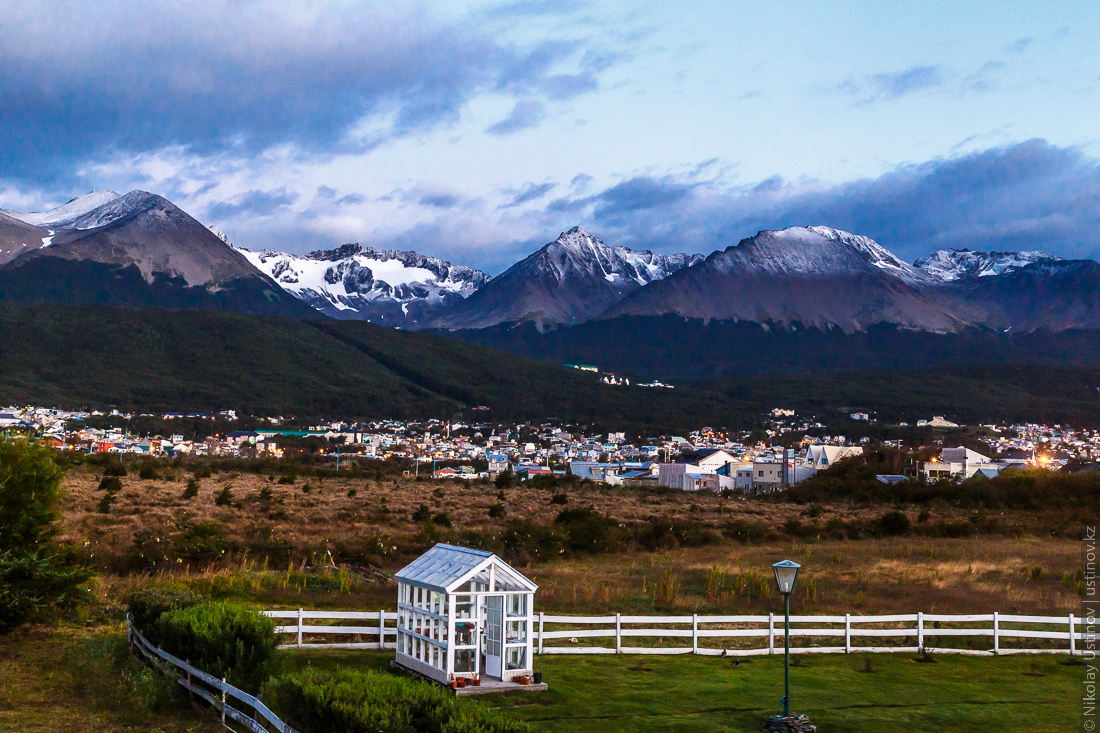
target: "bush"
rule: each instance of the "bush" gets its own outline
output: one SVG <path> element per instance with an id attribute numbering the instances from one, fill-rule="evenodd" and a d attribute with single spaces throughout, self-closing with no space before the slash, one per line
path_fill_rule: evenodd
<path id="1" fill-rule="evenodd" d="M 49 609 L 70 607 L 79 597 L 78 587 L 93 574 L 73 562 L 73 547 L 51 547 L 50 540 L 56 535 L 62 471 L 54 462 L 49 449 L 23 441 L 0 443 L 0 634 Z"/>
<path id="2" fill-rule="evenodd" d="M 892 511 L 880 517 L 877 521 L 881 534 L 889 536 L 907 534 L 911 528 L 911 523 L 908 517 L 905 513 L 898 511 Z"/>
<path id="3" fill-rule="evenodd" d="M 160 478 L 160 474 L 156 466 L 151 463 L 143 463 L 140 468 L 138 476 L 142 480 L 155 480 Z"/>
<path id="4" fill-rule="evenodd" d="M 230 506 L 232 502 L 232 496 L 230 484 L 225 484 L 222 489 L 215 497 L 215 504 L 218 506 Z"/>
<path id="5" fill-rule="evenodd" d="M 203 597 L 196 593 L 187 589 L 168 587 L 148 587 L 133 592 L 128 599 L 127 606 L 133 625 L 149 638 L 154 644 L 158 643 L 155 639 L 156 630 L 154 624 L 163 613 L 193 606 L 203 601 Z"/>
<path id="6" fill-rule="evenodd" d="M 99 482 L 98 489 L 109 493 L 113 493 L 121 490 L 122 488 L 121 480 L 115 476 L 106 476 Z"/>
<path id="7" fill-rule="evenodd" d="M 212 476 L 212 472 L 210 466 L 206 464 L 198 464 L 193 470 L 193 475 L 195 479 L 208 478 Z"/>
<path id="8" fill-rule="evenodd" d="M 186 487 L 183 494 L 183 499 L 190 499 L 198 496 L 200 486 L 199 481 L 193 478 L 188 480 Z"/>
<path id="9" fill-rule="evenodd" d="M 278 678 L 265 689 L 264 700 L 292 726 L 304 733 L 327 733 L 338 730 L 347 733 L 519 733 L 528 733 L 533 730 L 525 723 L 513 720 L 480 704 L 457 698 L 449 691 L 434 685 L 375 671 L 360 672 L 344 670 L 334 672 L 308 671 Z"/>
<path id="10" fill-rule="evenodd" d="M 495 503 L 489 507 L 488 514 L 489 518 L 500 518 L 506 516 L 506 509 L 504 504 L 500 503 Z"/>
<path id="11" fill-rule="evenodd" d="M 258 692 L 262 684 L 269 678 L 274 666 L 277 644 L 274 621 L 261 613 L 238 604 L 224 603 L 203 603 L 162 613 L 152 625 L 158 644 L 166 651 L 189 662 L 205 672 L 219 678 L 225 678 L 232 684 L 253 693 Z"/>
<path id="12" fill-rule="evenodd" d="M 113 460 L 104 465 L 104 475 L 110 477 L 121 477 L 126 476 L 128 472 L 120 460 Z"/>
<path id="13" fill-rule="evenodd" d="M 563 493 L 556 493 L 552 495 L 550 502 L 551 505 L 564 505 L 568 504 L 568 498 L 567 494 Z"/>
<path id="14" fill-rule="evenodd" d="M 101 496 L 97 509 L 100 514 L 109 514 L 115 497 L 113 493 L 109 492 Z"/>
<path id="15" fill-rule="evenodd" d="M 72 607 L 80 598 L 79 586 L 92 576 L 91 571 L 71 563 L 67 552 L 52 555 L 39 551 L 20 553 L 6 551 L 0 553 L 0 633 L 4 633 L 30 620 L 48 609 L 60 609 Z"/>
<path id="16" fill-rule="evenodd" d="M 433 516 L 432 521 L 434 524 L 445 527 L 452 527 L 452 521 L 448 514 L 444 512 L 442 512 Z"/>
<path id="17" fill-rule="evenodd" d="M 431 520 L 431 510 L 426 504 L 422 504 L 412 513 L 412 520 L 415 522 L 425 522 Z"/>

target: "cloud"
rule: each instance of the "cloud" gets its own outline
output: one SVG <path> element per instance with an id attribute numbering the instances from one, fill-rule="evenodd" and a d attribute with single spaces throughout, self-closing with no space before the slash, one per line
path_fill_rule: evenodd
<path id="1" fill-rule="evenodd" d="M 557 184 L 550 182 L 540 184 L 529 183 L 524 186 L 514 195 L 512 199 L 504 204 L 499 208 L 512 208 L 541 198 L 555 188 Z"/>
<path id="2" fill-rule="evenodd" d="M 944 82 L 943 74 L 938 66 L 915 66 L 903 71 L 871 75 L 858 79 L 850 79 L 841 85 L 841 89 L 859 98 L 861 103 L 869 103 L 893 100 L 917 92 L 941 86 Z"/>
<path id="3" fill-rule="evenodd" d="M 299 197 L 297 193 L 288 192 L 285 187 L 278 190 L 265 191 L 257 190 L 251 190 L 239 196 L 231 203 L 219 203 L 207 208 L 207 216 L 216 221 L 244 216 L 253 217 L 259 217 L 268 216 L 276 212 L 279 208 L 294 203 Z"/>
<path id="4" fill-rule="evenodd" d="M 535 100 L 522 100 L 517 103 L 508 117 L 489 127 L 486 132 L 493 135 L 502 135 L 511 134 L 538 125 L 545 116 L 545 109 L 542 103 Z"/>
<path id="5" fill-rule="evenodd" d="M 776 177 L 737 189 L 722 188 L 715 182 L 698 184 L 640 177 L 613 186 L 588 199 L 558 200 L 547 206 L 547 217 L 591 218 L 606 241 L 661 251 L 709 251 L 724 248 L 760 230 L 806 225 L 824 225 L 870 236 L 908 261 L 942 248 L 968 248 L 982 250 L 1044 250 L 1068 258 L 1100 258 L 1100 161 L 1084 156 L 1078 149 L 1056 147 L 1043 140 L 1032 140 L 1008 147 L 991 149 L 951 159 L 937 159 L 922 164 L 904 166 L 876 178 L 829 186 L 818 182 L 788 183 Z"/>
<path id="6" fill-rule="evenodd" d="M 535 124 L 544 112 L 534 97 L 560 99 L 596 88 L 598 68 L 584 53 L 584 44 L 542 40 L 533 50 L 500 41 L 467 17 L 443 23 L 421 6 L 375 6 L 331 0 L 314 3 L 240 3 L 233 0 L 171 0 L 143 5 L 139 12 L 126 0 L 86 3 L 28 0 L 5 10 L 0 49 L 4 70 L 0 77 L 0 117 L 3 121 L 4 143 L 0 148 L 0 171 L 5 179 L 43 183 L 55 181 L 83 163 L 178 146 L 201 156 L 224 151 L 246 158 L 277 146 L 291 146 L 309 156 L 365 151 L 389 139 L 457 121 L 466 102 L 479 93 L 500 92 L 528 97 L 499 128 L 502 133 Z"/>
<path id="7" fill-rule="evenodd" d="M 437 208 L 452 208 L 458 205 L 459 201 L 458 197 L 452 194 L 436 193 L 431 194 L 426 194 L 420 197 L 419 202 L 421 204 Z"/>
<path id="8" fill-rule="evenodd" d="M 609 219 L 640 210 L 647 210 L 671 205 L 681 201 L 692 193 L 693 185 L 678 183 L 669 178 L 657 179 L 646 177 L 635 177 L 607 189 L 595 197 L 599 202 L 595 212 L 597 219 Z"/>

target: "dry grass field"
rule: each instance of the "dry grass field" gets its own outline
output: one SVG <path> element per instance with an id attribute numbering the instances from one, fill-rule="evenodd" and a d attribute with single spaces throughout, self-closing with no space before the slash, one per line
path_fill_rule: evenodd
<path id="1" fill-rule="evenodd" d="M 686 522 L 711 530 L 713 540 L 700 546 L 618 547 L 601 554 L 569 553 L 536 562 L 522 555 L 511 558 L 542 586 L 539 606 L 548 611 L 610 611 L 767 612 L 777 605 L 768 565 L 787 556 L 805 565 L 794 604 L 804 612 L 940 612 L 1068 613 L 1077 606 L 1074 577 L 1080 563 L 1076 541 L 1027 535 L 1024 528 L 1041 525 L 1050 518 L 1022 512 L 996 515 L 1001 532 L 954 539 L 919 535 L 855 540 L 830 539 L 829 534 L 792 538 L 782 530 L 790 520 L 826 524 L 831 519 L 871 521 L 888 510 L 880 506 L 806 506 L 703 494 L 580 485 L 566 490 L 566 503 L 552 503 L 555 491 L 520 485 L 502 490 L 482 482 L 299 478 L 293 485 L 279 484 L 273 477 L 224 473 L 200 480 L 197 496 L 183 497 L 190 473 L 153 481 L 127 475 L 106 512 L 101 512 L 100 475 L 90 467 L 79 467 L 67 474 L 63 539 L 84 544 L 88 558 L 107 571 L 104 586 L 129 585 L 113 575 L 140 572 L 198 578 L 247 568 L 303 571 L 332 563 L 348 565 L 359 577 L 371 566 L 390 574 L 432 541 L 479 542 L 498 538 L 514 519 L 549 526 L 564 508 L 590 507 L 619 523 Z M 370 583 L 347 584 L 346 601 L 374 608 L 392 606 L 392 592 L 377 574 Z M 917 510 L 907 511 L 915 528 L 934 522 L 986 522 L 990 517 L 947 506 L 932 506 L 923 518 Z M 744 543 L 721 534 L 730 525 L 755 526 L 761 534 Z M 425 505 L 432 518 L 444 513 L 451 527 L 412 518 Z M 294 583 L 286 584 L 271 600 L 293 604 Z M 229 486 L 228 504 L 219 506 L 215 498 Z"/>

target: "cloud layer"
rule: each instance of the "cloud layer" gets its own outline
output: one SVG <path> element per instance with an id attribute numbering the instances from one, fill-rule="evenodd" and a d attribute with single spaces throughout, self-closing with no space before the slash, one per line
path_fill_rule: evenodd
<path id="1" fill-rule="evenodd" d="M 79 161 L 181 146 L 192 152 L 228 151 L 244 156 L 287 144 L 304 153 L 363 151 L 387 139 L 455 121 L 470 98 L 479 93 L 567 98 L 596 88 L 597 62 L 585 56 L 578 75 L 562 75 L 557 65 L 572 49 L 546 42 L 524 50 L 492 39 L 470 24 L 442 23 L 417 6 L 378 11 L 356 3 L 265 3 L 222 0 L 129 3 L 109 0 L 98 3 L 19 3 L 5 9 L 4 33 L 0 35 L 0 115 L 5 140 L 0 149 L 0 168 L 6 178 L 42 182 L 70 172 Z M 529 97 L 519 102 L 510 118 L 493 127 L 502 134 L 532 126 L 541 119 L 541 102 Z"/>
<path id="2" fill-rule="evenodd" d="M 1008 147 L 992 149 L 956 158 L 906 166 L 877 178 L 831 186 L 818 183 L 788 183 L 774 179 L 741 189 L 725 189 L 714 183 L 640 177 L 624 181 L 593 196 L 554 202 L 552 208 L 586 218 L 606 239 L 663 250 L 709 251 L 729 246 L 759 230 L 797 225 L 825 225 L 869 236 L 909 261 L 942 247 L 993 250 L 1042 249 L 1067 258 L 1100 258 L 1100 163 L 1073 149 L 1057 148 L 1040 139 Z"/>

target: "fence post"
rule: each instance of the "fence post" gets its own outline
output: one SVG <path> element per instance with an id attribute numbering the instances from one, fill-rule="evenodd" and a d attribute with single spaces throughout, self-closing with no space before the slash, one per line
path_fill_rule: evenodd
<path id="1" fill-rule="evenodd" d="M 924 629 L 923 612 L 917 612 L 917 619 L 918 643 L 918 650 L 922 652 L 924 651 Z"/>
<path id="2" fill-rule="evenodd" d="M 851 630 L 850 613 L 845 613 L 845 653 L 851 653 Z"/>
<path id="3" fill-rule="evenodd" d="M 221 696 L 221 721 L 224 730 L 225 727 L 227 699 L 225 685 L 226 687 L 226 678 L 222 677 Z"/>
<path id="4" fill-rule="evenodd" d="M 1071 656 L 1075 653 L 1075 631 L 1074 614 L 1070 613 L 1068 616 L 1069 640 L 1069 648 Z"/>
<path id="5" fill-rule="evenodd" d="M 993 612 L 993 627 L 994 647 L 993 651 L 994 655 L 999 654 L 999 616 L 998 612 Z"/>
<path id="6" fill-rule="evenodd" d="M 188 691 L 189 701 L 194 702 L 194 694 L 192 686 L 192 677 L 189 660 L 184 660 L 188 667 L 186 671 L 187 675 Z"/>
<path id="7" fill-rule="evenodd" d="M 699 650 L 698 641 L 698 615 L 693 613 L 692 632 L 693 649 L 692 653 L 697 655 Z"/>
<path id="8" fill-rule="evenodd" d="M 539 613 L 538 652 L 540 655 L 543 654 L 543 640 L 544 618 L 544 614 L 541 610 Z"/>
<path id="9" fill-rule="evenodd" d="M 616 635 L 616 653 L 621 655 L 622 651 L 621 622 L 621 613 L 617 612 L 616 615 L 615 627 Z"/>
<path id="10" fill-rule="evenodd" d="M 384 640 L 385 629 L 384 620 L 384 609 L 379 611 L 379 649 L 385 649 Z"/>
<path id="11" fill-rule="evenodd" d="M 769 613 L 769 638 L 768 645 L 769 643 L 768 651 L 769 655 L 774 653 L 775 630 L 774 623 L 774 613 Z"/>
<path id="12" fill-rule="evenodd" d="M 302 633 L 303 613 L 304 609 L 299 608 L 298 612 L 297 623 L 297 647 L 301 649 L 302 643 Z"/>

